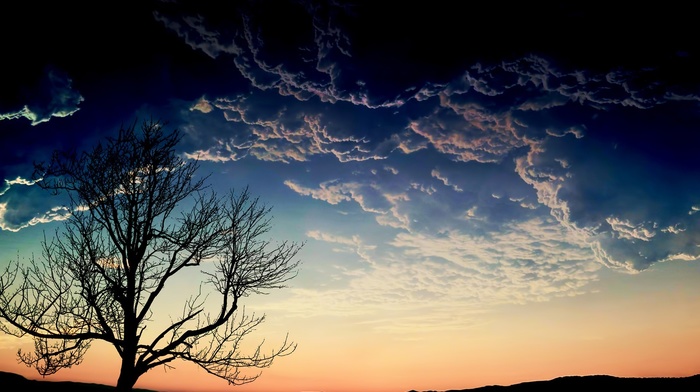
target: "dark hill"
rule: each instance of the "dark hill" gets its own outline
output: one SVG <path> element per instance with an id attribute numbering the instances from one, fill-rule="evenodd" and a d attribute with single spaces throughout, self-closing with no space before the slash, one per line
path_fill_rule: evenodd
<path id="1" fill-rule="evenodd" d="M 556 378 L 552 380 L 525 382 L 508 386 L 493 385 L 469 389 L 443 391 L 445 392 L 557 392 L 573 390 L 605 390 L 609 389 L 626 390 L 635 388 L 647 391 L 680 392 L 695 392 L 700 391 L 700 374 L 687 377 L 631 378 L 602 375 L 582 376 L 569 376 Z M 0 386 L 2 391 L 62 392 L 108 392 L 116 390 L 113 386 L 99 384 L 63 381 L 52 381 L 30 380 L 18 374 L 0 371 Z M 134 392 L 158 392 L 153 390 L 141 389 L 134 389 Z"/>
<path id="2" fill-rule="evenodd" d="M 64 381 L 54 381 L 30 380 L 18 374 L 0 371 L 0 390 L 10 392 L 18 391 L 35 392 L 61 392 L 65 391 L 76 392 L 106 392 L 115 391 L 116 387 L 99 384 Z M 134 389 L 133 392 L 157 392 L 157 391 L 142 389 Z"/>
<path id="3" fill-rule="evenodd" d="M 526 382 L 505 386 L 496 385 L 480 387 L 471 389 L 451 390 L 444 392 L 555 392 L 581 390 L 587 391 L 604 390 L 635 390 L 673 392 L 684 391 L 700 392 L 700 374 L 688 377 L 668 378 L 663 377 L 655 378 L 637 378 L 617 377 L 605 375 L 577 376 L 569 376 L 556 378 L 551 380 Z"/>

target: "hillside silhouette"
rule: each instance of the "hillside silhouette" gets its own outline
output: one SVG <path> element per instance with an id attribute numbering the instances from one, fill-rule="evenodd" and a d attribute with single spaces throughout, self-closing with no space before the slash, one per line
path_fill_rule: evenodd
<path id="1" fill-rule="evenodd" d="M 449 390 L 444 392 L 548 392 L 555 392 L 579 390 L 630 390 L 661 391 L 666 392 L 691 391 L 695 392 L 700 391 L 700 374 L 687 377 L 670 377 L 638 378 L 618 377 L 606 375 L 574 376 L 559 377 L 551 380 L 525 382 L 507 386 L 493 385 L 469 389 Z M 426 392 L 439 392 L 437 391 L 422 391 Z M 419 392 L 414 390 L 408 392 Z"/>
<path id="2" fill-rule="evenodd" d="M 10 392 L 21 391 L 44 392 L 106 392 L 115 391 L 116 387 L 100 384 L 65 381 L 55 381 L 33 380 L 28 379 L 18 374 L 0 371 L 0 390 Z M 133 388 L 133 392 L 159 392 L 153 390 Z"/>
<path id="3" fill-rule="evenodd" d="M 633 388 L 648 391 L 679 392 L 695 392 L 700 391 L 700 374 L 687 377 L 671 377 L 637 378 L 619 377 L 604 375 L 576 376 L 568 376 L 542 381 L 524 382 L 507 386 L 493 385 L 469 389 L 450 390 L 444 391 L 431 390 L 422 392 L 548 392 L 558 392 L 572 390 L 591 390 L 602 389 L 630 390 Z M 115 391 L 116 387 L 101 384 L 64 381 L 54 381 L 30 380 L 18 374 L 0 371 L 0 385 L 4 391 L 61 392 L 104 392 Z M 135 388 L 133 392 L 168 392 Z M 419 392 L 414 389 L 408 392 Z"/>

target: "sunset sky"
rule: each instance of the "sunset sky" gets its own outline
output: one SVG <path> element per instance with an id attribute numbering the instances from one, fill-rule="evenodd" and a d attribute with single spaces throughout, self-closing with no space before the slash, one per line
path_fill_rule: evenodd
<path id="1" fill-rule="evenodd" d="M 0 265 L 40 254 L 40 240 L 60 227 L 71 211 L 30 181 L 34 162 L 46 160 L 55 149 L 87 149 L 125 125 L 157 117 L 185 134 L 177 151 L 188 159 L 198 158 L 216 191 L 248 188 L 272 208 L 272 239 L 302 242 L 300 274 L 284 289 L 246 300 L 246 310 L 267 315 L 252 343 L 279 344 L 286 334 L 299 346 L 293 355 L 280 358 L 253 383 L 235 388 L 187 363 L 175 363 L 176 369 L 154 369 L 140 379 L 136 387 L 183 392 L 393 392 L 459 389 L 549 379 L 564 375 L 687 376 L 700 373 L 700 59 L 696 12 L 669 2 L 621 10 L 565 2 L 534 6 L 527 3 L 435 1 L 420 2 L 278 1 L 188 2 L 174 1 L 50 3 L 24 2 L 0 24 L 4 73 L 0 101 Z M 119 357 L 112 347 L 96 342 L 83 363 L 46 379 L 116 384 Z M 38 373 L 16 362 L 17 348 L 31 349 L 31 342 L 0 334 L 0 369 L 38 379 Z M 196 277 L 182 277 L 176 291 L 196 290 Z M 179 312 L 182 304 L 163 302 L 161 319 Z"/>

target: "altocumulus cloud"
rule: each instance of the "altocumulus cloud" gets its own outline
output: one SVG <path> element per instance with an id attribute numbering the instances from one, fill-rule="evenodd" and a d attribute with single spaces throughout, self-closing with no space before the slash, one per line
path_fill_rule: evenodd
<path id="1" fill-rule="evenodd" d="M 651 169 L 654 164 L 606 142 L 584 124 L 619 108 L 632 108 L 649 112 L 662 109 L 677 102 L 698 102 L 698 97 L 672 85 L 661 92 L 637 81 L 650 76 L 648 70 L 640 70 L 643 75 L 616 70 L 602 75 L 586 71 L 557 69 L 556 65 L 534 55 L 493 66 L 476 65 L 440 90 L 433 90 L 432 101 L 424 91 L 422 105 L 430 107 L 423 116 L 408 119 L 389 137 L 378 139 L 367 133 L 361 138 L 331 137 L 332 132 L 343 129 L 328 118 L 315 113 L 313 122 L 295 123 L 294 132 L 285 134 L 284 118 L 277 116 L 275 125 L 267 124 L 270 132 L 262 133 L 254 130 L 248 134 L 247 145 L 287 155 L 283 160 L 299 160 L 302 155 L 335 155 L 340 162 L 348 161 L 347 156 L 363 153 L 369 156 L 388 140 L 393 140 L 394 148 L 374 157 L 384 159 L 395 153 L 409 154 L 420 152 L 423 148 L 397 148 L 406 144 L 429 146 L 453 162 L 499 164 L 510 168 L 535 192 L 536 198 L 522 203 L 533 208 L 536 203 L 549 209 L 558 224 L 585 238 L 592 253 L 603 264 L 632 272 L 645 269 L 655 262 L 676 258 L 696 258 L 700 253 L 692 241 L 698 228 L 697 220 L 686 213 L 697 201 L 690 196 L 697 188 L 690 177 L 679 178 L 671 184 L 666 180 L 668 172 Z M 336 179 L 324 181 L 315 189 L 299 185 L 298 180 L 288 180 L 287 185 L 298 193 L 333 203 L 355 200 L 368 212 L 381 212 L 380 222 L 408 228 L 424 210 L 413 205 L 420 197 L 396 197 L 397 192 L 387 192 L 380 208 L 370 206 L 365 200 L 377 200 L 377 184 L 355 178 L 350 182 Z M 448 179 L 434 170 L 431 176 L 457 191 L 475 189 L 463 186 L 453 176 Z M 463 211 L 482 211 L 489 210 L 478 204 L 486 200 L 477 198 Z M 360 104 L 356 111 L 369 116 L 371 112 L 384 110 Z M 584 114 L 567 118 L 568 110 L 575 106 Z M 669 200 L 678 200 L 684 203 L 659 203 L 659 192 Z M 345 151 L 328 146 L 341 139 Z M 413 185 L 405 184 L 403 190 L 427 185 L 414 181 Z M 528 194 L 520 190 L 521 194 L 507 200 L 522 200 Z M 655 189 L 659 181 L 673 187 Z M 682 227 L 686 230 L 660 230 L 668 227 Z M 296 149 L 283 148 L 278 142 L 287 143 Z M 470 201 L 474 191 L 466 192 L 465 200 Z M 299 142 L 307 139 L 306 147 L 300 149 Z M 246 119 L 239 107 L 239 119 Z"/>
<path id="2" fill-rule="evenodd" d="M 417 159 L 440 159 L 463 165 L 459 171 L 441 163 L 438 171 L 432 172 L 392 163 L 400 174 L 379 183 L 372 175 L 328 178 L 289 178 L 285 184 L 295 192 L 331 204 L 354 203 L 368 214 L 374 214 L 379 224 L 405 230 L 412 235 L 447 232 L 473 242 L 479 235 L 497 239 L 499 229 L 537 219 L 567 230 L 602 264 L 634 273 L 666 259 L 696 259 L 700 252 L 694 241 L 699 229 L 697 216 L 688 214 L 698 203 L 697 173 L 674 174 L 673 166 L 661 165 L 617 142 L 611 134 L 639 137 L 623 130 L 635 125 L 622 123 L 615 113 L 635 111 L 646 116 L 700 101 L 694 86 L 674 84 L 668 69 L 650 67 L 605 69 L 563 64 L 536 54 L 520 55 L 491 62 L 479 61 L 431 73 L 428 63 L 394 61 L 388 54 L 380 65 L 367 37 L 375 38 L 377 46 L 391 52 L 392 45 L 381 45 L 382 34 L 362 34 L 353 24 L 353 11 L 340 4 L 318 7 L 303 3 L 285 5 L 280 18 L 263 18 L 260 9 L 237 10 L 230 19 L 216 17 L 204 8 L 186 15 L 163 6 L 155 18 L 194 49 L 216 59 L 229 59 L 232 67 L 252 89 L 195 103 L 199 111 L 231 121 L 231 134 L 220 133 L 193 156 L 219 161 L 247 157 L 291 163 L 326 156 L 348 163 L 415 155 Z M 494 164 L 501 169 L 497 177 L 511 182 L 502 186 L 481 176 L 481 170 L 492 170 Z M 392 28 L 362 24 L 365 29 L 387 34 Z M 289 25 L 283 43 L 274 32 Z"/>

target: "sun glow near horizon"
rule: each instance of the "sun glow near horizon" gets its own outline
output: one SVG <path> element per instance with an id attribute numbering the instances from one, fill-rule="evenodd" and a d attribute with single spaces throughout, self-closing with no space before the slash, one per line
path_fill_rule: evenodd
<path id="1" fill-rule="evenodd" d="M 190 364 L 178 362 L 173 370 L 154 369 L 139 380 L 136 387 L 176 392 L 220 392 L 224 391 L 269 392 L 319 389 L 328 392 L 405 392 L 409 390 L 441 390 L 473 388 L 488 385 L 509 385 L 520 382 L 552 379 L 560 376 L 605 374 L 623 377 L 679 377 L 697 374 L 700 355 L 697 350 L 688 349 L 696 343 L 700 318 L 689 303 L 669 305 L 677 295 L 690 295 L 700 300 L 700 289 L 679 293 L 672 280 L 661 287 L 631 287 L 629 278 L 626 283 L 612 285 L 605 281 L 605 287 L 618 289 L 585 296 L 565 298 L 529 305 L 505 305 L 479 317 L 479 321 L 460 329 L 445 330 L 438 334 L 419 330 L 398 334 L 364 322 L 361 316 L 338 317 L 334 323 L 319 323 L 316 316 L 305 319 L 285 316 L 278 311 L 270 315 L 269 328 L 262 329 L 272 343 L 283 329 L 300 345 L 292 356 L 278 359 L 271 368 L 263 370 L 259 379 L 252 383 L 233 387 Z M 113 385 L 116 379 L 118 366 L 116 351 L 102 344 L 94 346 L 83 364 L 45 379 L 95 382 Z M 35 372 L 12 361 L 12 351 L 5 349 L 3 369 L 17 372 L 29 378 L 38 378 Z M 692 276 L 699 267 L 688 264 L 668 266 L 668 274 Z M 670 324 L 675 326 L 663 339 L 655 338 L 657 330 Z M 634 292 L 636 300 L 645 299 L 642 305 L 633 305 L 629 294 Z"/>

